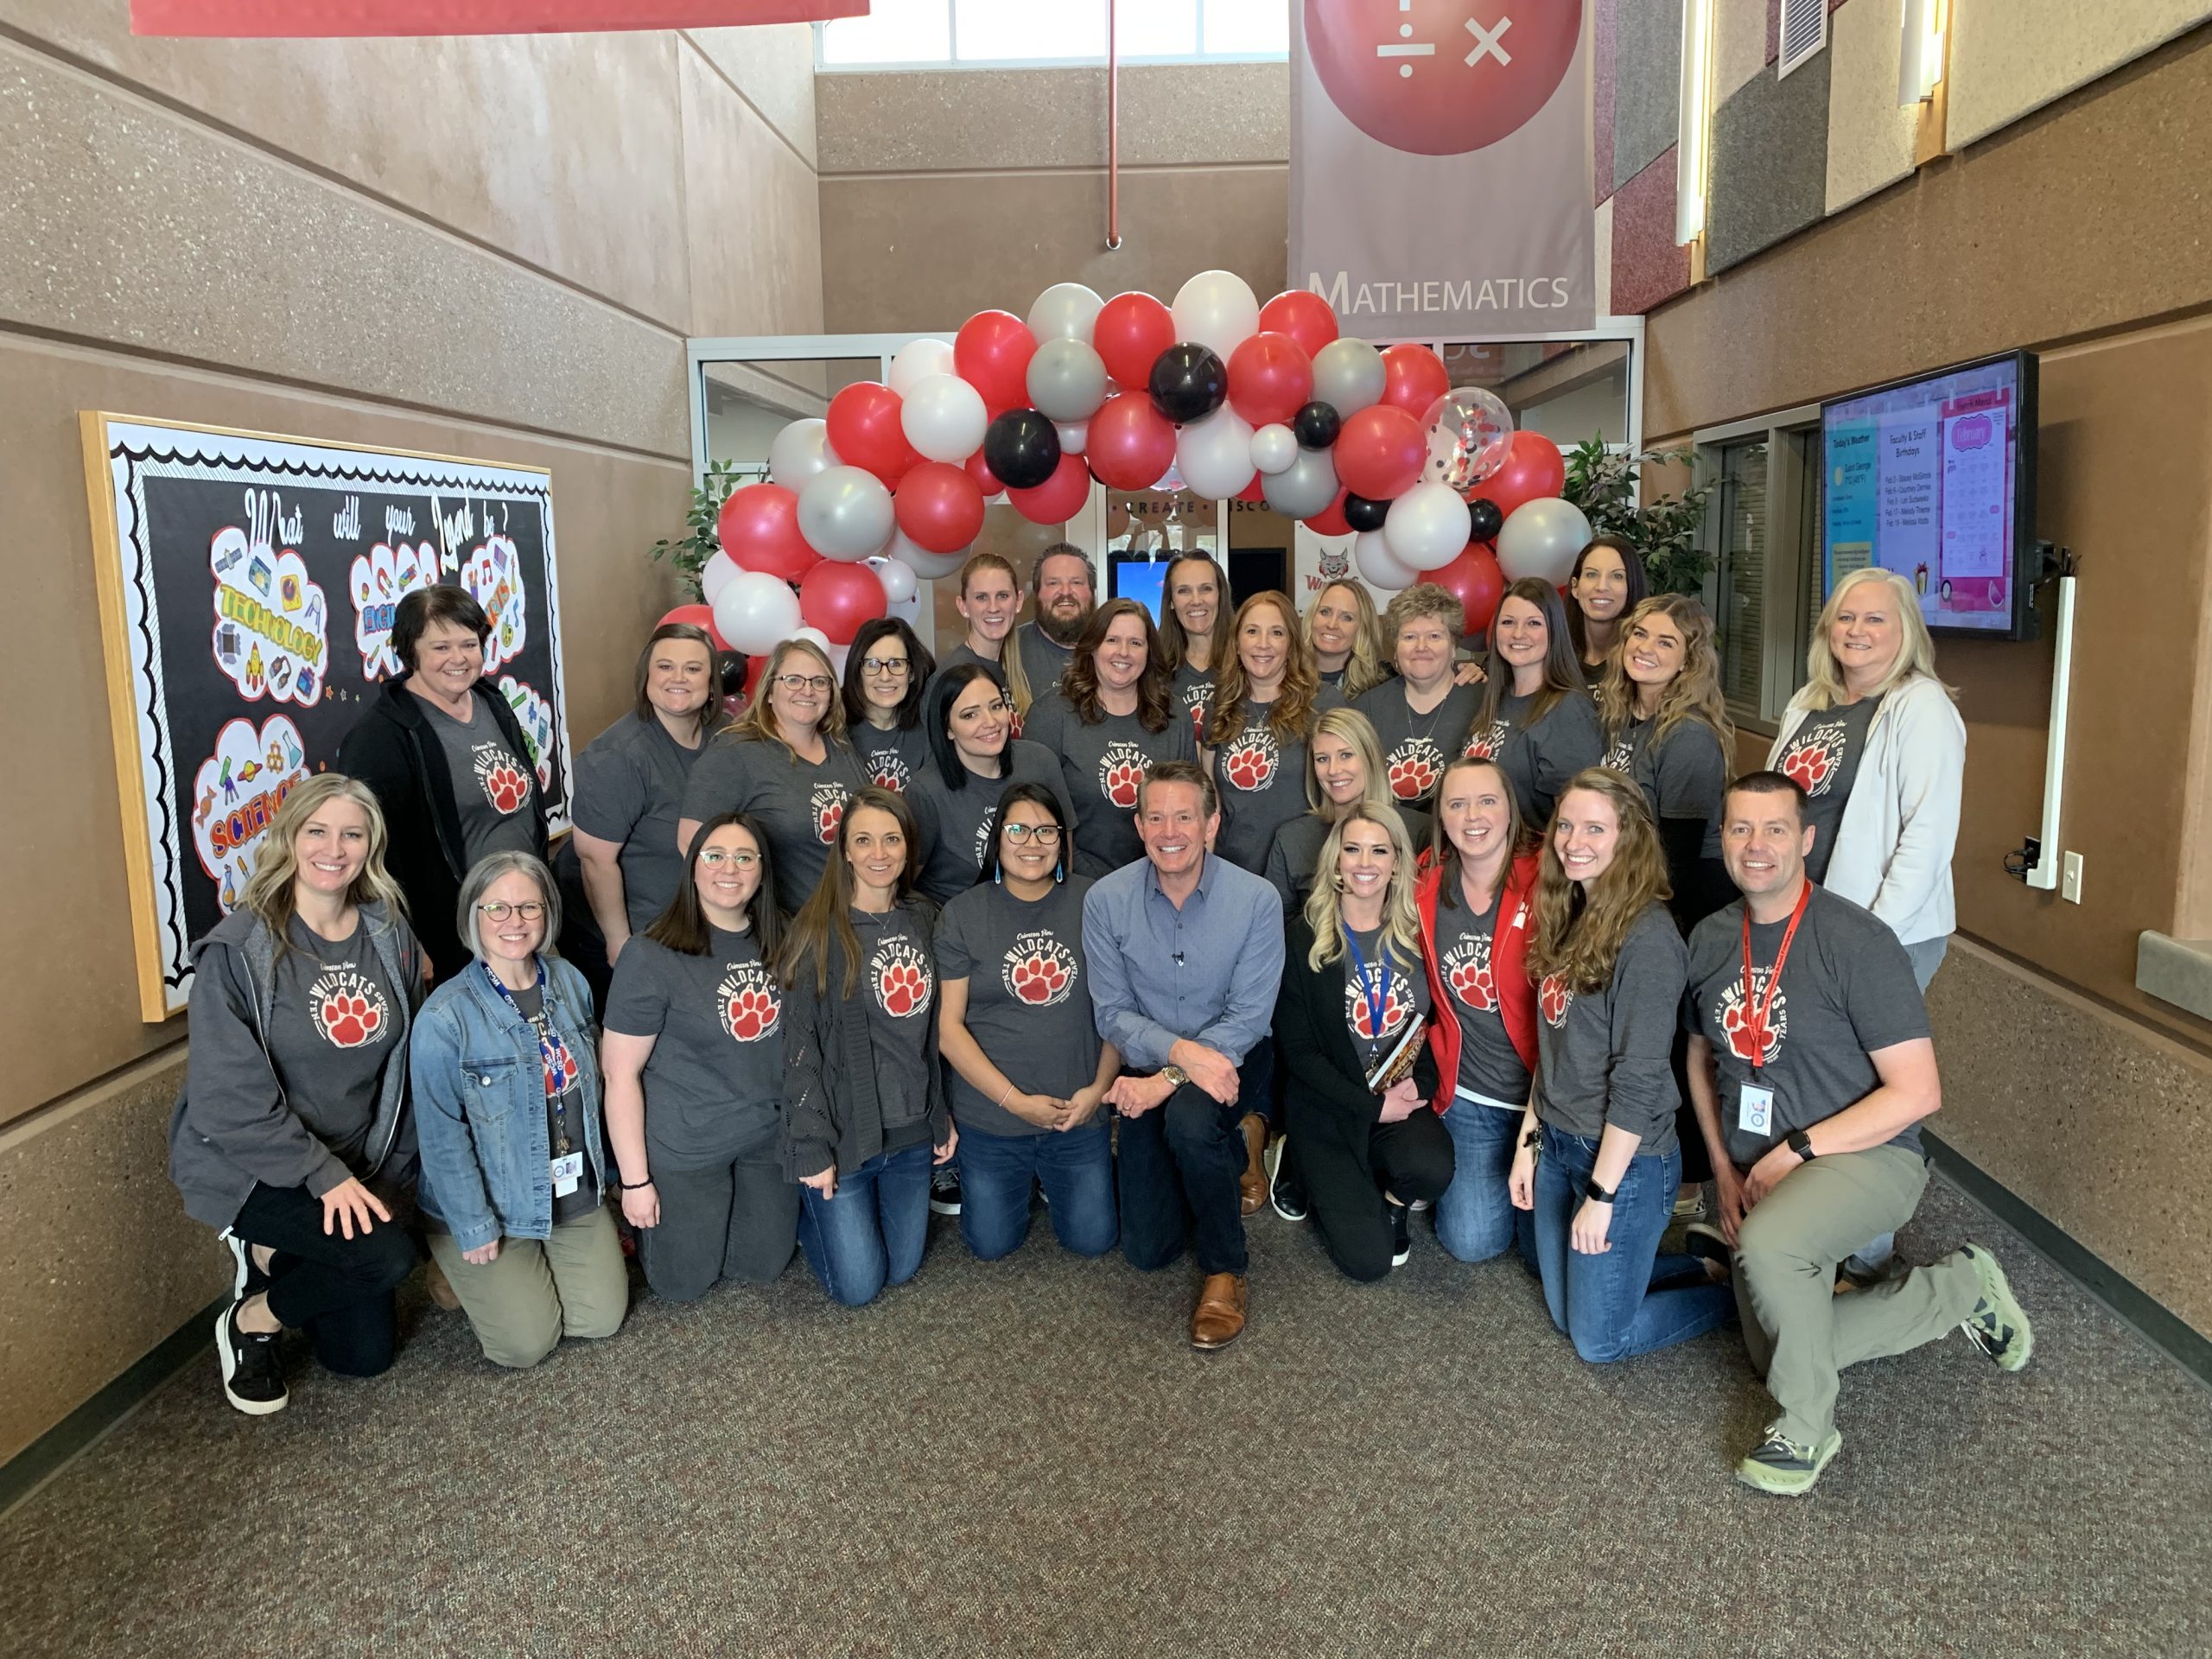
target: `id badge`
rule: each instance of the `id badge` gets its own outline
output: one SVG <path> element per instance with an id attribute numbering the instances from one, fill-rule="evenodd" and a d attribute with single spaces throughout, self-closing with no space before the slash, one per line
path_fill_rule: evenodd
<path id="1" fill-rule="evenodd" d="M 583 1165 L 583 1154 L 580 1151 L 551 1160 L 550 1165 L 554 1196 L 559 1198 L 569 1196 L 579 1189 Z"/>
<path id="2" fill-rule="evenodd" d="M 1764 1136 L 1770 1134 L 1773 1119 L 1774 1093 L 1771 1089 L 1745 1084 L 1739 1089 L 1738 1130 L 1744 1134 Z"/>

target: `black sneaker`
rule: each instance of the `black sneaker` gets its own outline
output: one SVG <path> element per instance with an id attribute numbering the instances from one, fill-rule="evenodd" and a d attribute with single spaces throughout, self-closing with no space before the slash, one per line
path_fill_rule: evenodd
<path id="1" fill-rule="evenodd" d="M 1715 1282 L 1725 1281 L 1731 1274 L 1732 1254 L 1720 1228 L 1700 1220 L 1693 1223 L 1685 1229 L 1683 1249 L 1686 1253 L 1703 1262 L 1718 1266 L 1719 1272 Z"/>
<path id="2" fill-rule="evenodd" d="M 939 1171 L 933 1174 L 929 1204 L 931 1211 L 935 1214 L 957 1217 L 962 1213 L 962 1187 L 957 1171 Z"/>
<path id="3" fill-rule="evenodd" d="M 236 1302 L 218 1317 L 216 1346 L 226 1397 L 237 1410 L 251 1415 L 270 1414 L 284 1409 L 289 1402 L 279 1361 L 277 1333 L 259 1334 L 239 1332 L 235 1323 Z"/>
<path id="4" fill-rule="evenodd" d="M 1277 1137 L 1266 1149 L 1263 1160 L 1269 1184 L 1271 1206 L 1281 1217 L 1290 1222 L 1303 1222 L 1308 1215 L 1308 1204 L 1305 1189 L 1287 1160 L 1287 1136 Z"/>
<path id="5" fill-rule="evenodd" d="M 1760 1446 L 1738 1463 L 1735 1478 L 1741 1483 L 1769 1494 L 1792 1497 L 1808 1492 L 1840 1449 L 1840 1433 L 1832 1428 L 1817 1446 L 1809 1446 L 1793 1441 L 1781 1433 L 1779 1423 L 1770 1426 Z"/>
<path id="6" fill-rule="evenodd" d="M 1389 1211 L 1393 1234 L 1393 1253 L 1391 1264 L 1394 1268 L 1406 1265 L 1409 1261 L 1412 1251 L 1411 1240 L 1411 1212 L 1406 1205 L 1386 1202 L 1386 1208 Z"/>
<path id="7" fill-rule="evenodd" d="M 2027 1316 L 2011 1292 L 2008 1283 L 1993 1255 L 1986 1247 L 1968 1243 L 1961 1252 L 1973 1262 L 1981 1292 L 1971 1316 L 1961 1326 L 1967 1336 L 1992 1361 L 2008 1372 L 2018 1372 L 2030 1361 L 2033 1345 L 2032 1332 Z"/>

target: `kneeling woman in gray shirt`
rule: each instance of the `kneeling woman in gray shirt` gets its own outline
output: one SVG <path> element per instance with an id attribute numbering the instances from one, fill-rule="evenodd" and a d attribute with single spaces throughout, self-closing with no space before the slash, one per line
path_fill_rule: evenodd
<path id="1" fill-rule="evenodd" d="M 1537 987 L 1537 1085 L 1508 1180 L 1514 1205 L 1532 1212 L 1539 1269 L 1550 1315 L 1585 1360 L 1604 1363 L 1670 1345 L 1723 1324 L 1733 1310 L 1733 1294 L 1697 1258 L 1657 1256 L 1681 1181 L 1671 1045 L 1688 976 L 1687 952 L 1666 906 L 1669 891 L 1663 851 L 1639 789 L 1621 773 L 1597 766 L 1574 774 L 1562 792 L 1541 856 L 1535 935 L 1527 956 Z"/>
<path id="2" fill-rule="evenodd" d="M 802 1185 L 799 1244 L 826 1292 L 843 1305 L 859 1306 L 918 1271 L 926 1238 L 931 1168 L 952 1157 L 957 1140 L 944 1092 L 937 1030 L 936 907 L 914 893 L 919 849 L 912 812 L 899 794 L 868 785 L 850 798 L 821 881 L 793 921 L 784 955 L 787 1056 L 781 1138 L 785 1173 Z"/>

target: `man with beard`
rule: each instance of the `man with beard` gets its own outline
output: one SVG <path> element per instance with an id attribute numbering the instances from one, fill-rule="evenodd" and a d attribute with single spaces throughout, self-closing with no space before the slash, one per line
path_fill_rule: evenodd
<path id="1" fill-rule="evenodd" d="M 1038 556 L 1031 582 L 1035 615 L 1015 630 L 1014 639 L 1032 701 L 1056 689 L 1077 643 L 1096 607 L 1096 577 L 1090 556 L 1071 543 L 1061 542 L 1046 548 Z"/>

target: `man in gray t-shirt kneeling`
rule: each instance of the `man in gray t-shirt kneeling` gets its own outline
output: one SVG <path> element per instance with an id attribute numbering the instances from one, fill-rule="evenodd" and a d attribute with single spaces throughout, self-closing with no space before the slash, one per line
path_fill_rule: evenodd
<path id="1" fill-rule="evenodd" d="M 1691 1099 L 1716 1173 L 1719 1228 L 1694 1227 L 1713 1249 L 1728 1247 L 1745 1343 L 1782 1414 L 1738 1468 L 1738 1479 L 1763 1491 L 1793 1496 L 1808 1491 L 1841 1444 L 1834 1421 L 1840 1370 L 1864 1359 L 1906 1352 L 1960 1327 L 2003 1370 L 2018 1371 L 2031 1356 L 2032 1332 L 1993 1254 L 1978 1243 L 1844 1297 L 1834 1294 L 1836 1266 L 1857 1243 L 1909 1220 L 1928 1181 L 1916 1125 L 1940 1105 L 1940 1083 L 1927 1016 L 1910 962 L 1893 932 L 1870 912 L 1812 883 L 1805 867 L 1815 837 L 1802 787 L 1783 772 L 1754 772 L 1728 791 L 1722 814 L 1722 857 L 1743 898 L 1707 918 L 1691 933 L 1685 1013 Z"/>

